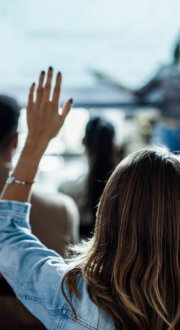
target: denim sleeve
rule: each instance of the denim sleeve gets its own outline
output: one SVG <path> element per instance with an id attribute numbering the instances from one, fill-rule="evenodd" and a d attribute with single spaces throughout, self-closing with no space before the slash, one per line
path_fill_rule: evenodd
<path id="1" fill-rule="evenodd" d="M 0 271 L 9 283 L 15 292 L 17 296 L 30 311 L 49 329 L 55 329 L 63 311 L 66 301 L 61 290 L 61 285 L 62 279 L 68 268 L 63 259 L 55 252 L 46 248 L 35 236 L 31 234 L 31 229 L 29 223 L 30 204 L 12 201 L 4 201 L 0 201 Z"/>

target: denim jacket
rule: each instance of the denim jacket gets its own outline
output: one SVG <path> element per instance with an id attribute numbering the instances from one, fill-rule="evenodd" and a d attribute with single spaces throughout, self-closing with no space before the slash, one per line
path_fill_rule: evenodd
<path id="1" fill-rule="evenodd" d="M 100 309 L 90 301 L 88 294 L 86 282 L 80 277 L 78 280 L 78 287 L 81 298 L 79 301 L 73 294 L 72 301 L 73 305 L 77 314 L 77 321 L 75 318 L 70 306 L 65 299 L 61 290 L 61 283 L 64 275 L 72 266 L 66 265 L 62 257 L 52 250 L 47 249 L 35 236 L 31 234 L 31 229 L 29 223 L 30 204 L 12 201 L 0 201 L 0 271 L 14 290 L 17 296 L 26 307 L 33 314 L 49 329 L 86 330 L 84 329 L 95 330 L 115 330 L 114 323 L 110 316 Z M 64 287 L 66 295 L 70 295 L 66 283 Z"/>

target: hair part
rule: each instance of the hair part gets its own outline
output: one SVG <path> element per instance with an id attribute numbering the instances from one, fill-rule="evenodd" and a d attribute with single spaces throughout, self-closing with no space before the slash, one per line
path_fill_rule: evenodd
<path id="1" fill-rule="evenodd" d="M 92 239 L 72 248 L 75 254 L 72 260 L 74 265 L 63 278 L 62 289 L 65 281 L 71 293 L 79 298 L 76 279 L 80 274 L 87 283 L 90 300 L 110 315 L 114 321 L 116 329 L 128 330 L 133 329 L 142 330 L 151 329 L 155 330 L 178 329 L 180 325 L 180 280 L 179 257 L 180 227 L 180 164 L 178 156 L 172 154 L 164 148 L 153 148 L 149 147 L 136 152 L 124 159 L 117 167 L 109 179 L 102 195 L 98 210 L 94 235 Z M 63 290 L 64 296 L 71 306 L 75 315 L 74 308 Z"/>

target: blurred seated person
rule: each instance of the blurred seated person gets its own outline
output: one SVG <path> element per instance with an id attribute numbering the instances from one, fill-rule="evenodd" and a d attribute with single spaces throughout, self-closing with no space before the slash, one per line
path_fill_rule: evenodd
<path id="1" fill-rule="evenodd" d="M 89 121 L 86 127 L 85 136 L 82 141 L 82 143 L 85 147 L 85 151 L 87 156 L 89 170 L 87 174 L 81 176 L 76 180 L 62 183 L 58 190 L 72 197 L 79 207 L 80 217 L 80 237 L 85 238 L 90 237 L 91 233 L 94 229 L 97 206 L 101 195 L 107 181 L 112 171 L 119 161 L 117 154 L 117 147 L 113 141 L 115 133 L 113 125 L 105 118 L 97 117 L 92 117 Z"/>
<path id="2" fill-rule="evenodd" d="M 34 190 L 31 197 L 32 208 L 31 211 L 30 222 L 33 234 L 37 236 L 44 245 L 60 254 L 65 258 L 67 254 L 66 248 L 69 242 L 73 244 L 79 242 L 79 215 L 77 207 L 74 201 L 69 197 L 62 194 L 51 195 L 43 193 L 43 194 L 38 193 Z M 5 183 L 9 173 L 12 168 L 11 160 L 16 149 L 18 141 L 18 137 L 17 130 L 19 114 L 19 109 L 18 105 L 14 99 L 0 94 L 0 191 L 2 192 Z M 0 326 L 8 326 L 15 325 L 19 326 L 25 322 L 26 325 L 41 324 L 34 316 L 32 316 L 15 296 L 13 298 L 13 293 L 1 275 L 0 280 Z"/>

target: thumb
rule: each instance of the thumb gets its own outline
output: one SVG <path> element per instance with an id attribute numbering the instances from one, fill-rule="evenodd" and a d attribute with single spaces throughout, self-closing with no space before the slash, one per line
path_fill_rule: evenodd
<path id="1" fill-rule="evenodd" d="M 62 110 L 62 114 L 60 115 L 61 121 L 62 119 L 63 123 L 66 118 L 71 108 L 73 103 L 73 99 L 69 99 L 64 106 Z"/>

